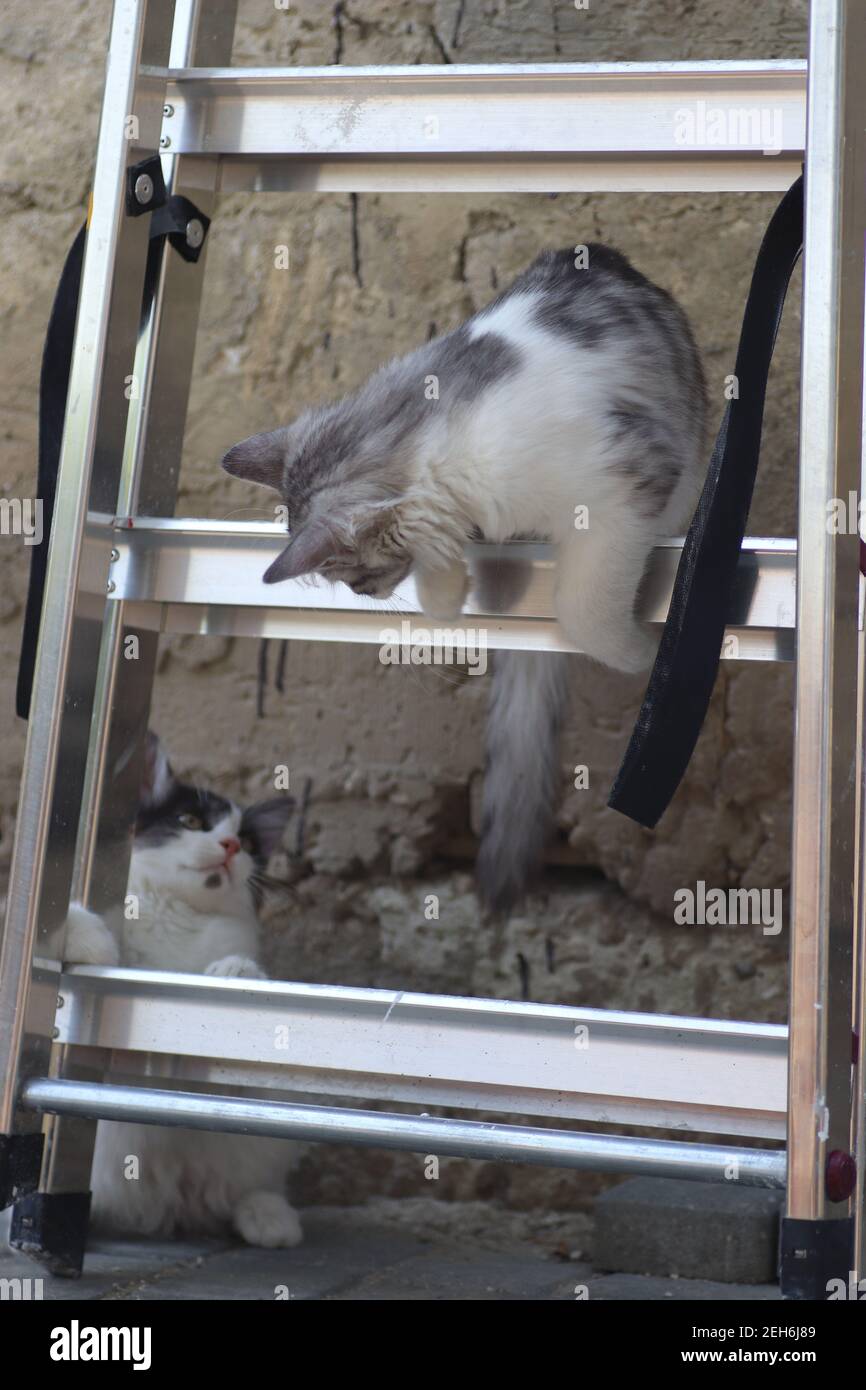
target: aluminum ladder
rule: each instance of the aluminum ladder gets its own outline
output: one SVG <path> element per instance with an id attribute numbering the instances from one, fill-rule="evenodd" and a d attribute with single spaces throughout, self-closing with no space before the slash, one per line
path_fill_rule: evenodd
<path id="1" fill-rule="evenodd" d="M 788 1186 L 782 1270 L 785 1292 L 819 1297 L 828 1271 L 846 1274 L 851 1223 L 856 1222 L 855 1271 L 864 1273 L 862 1162 L 854 1201 L 838 1200 L 839 1166 L 864 1149 L 864 1086 L 852 1061 L 852 998 L 863 1035 L 862 819 L 858 819 L 864 647 L 858 628 L 858 536 L 827 529 L 826 501 L 860 492 L 865 202 L 857 136 L 866 124 L 866 8 L 852 0 L 813 0 L 808 71 L 805 61 L 267 70 L 229 68 L 235 7 L 223 0 L 115 0 L 58 492 L 0 969 L 0 1170 L 7 1199 L 34 1186 L 42 1144 L 40 1193 L 60 1211 L 88 1188 L 96 1118 L 108 1117 L 600 1169 Z M 375 642 L 382 615 L 350 593 L 259 581 L 283 534 L 277 524 L 233 524 L 173 518 L 204 263 L 188 264 L 127 211 L 129 170 L 159 153 L 168 193 L 184 193 L 207 215 L 218 191 L 782 191 L 807 167 L 798 541 L 749 539 L 741 562 L 748 579 L 729 619 L 739 659 L 792 660 L 797 642 L 790 1027 L 350 988 L 61 965 L 63 924 L 70 896 L 99 909 L 122 899 L 159 632 L 214 633 Z M 304 1103 L 307 1094 L 726 1135 L 726 1142 L 649 1139 Z M 493 646 L 556 649 L 549 552 L 534 546 L 532 583 L 514 614 L 482 614 Z M 770 156 L 754 145 L 719 146 L 699 124 L 692 144 L 677 137 L 677 110 L 780 111 L 783 147 Z M 655 553 L 645 616 L 663 621 L 680 547 L 674 542 Z M 151 1059 L 161 1053 L 182 1093 L 146 1084 Z M 207 1094 L 203 1086 L 272 1089 L 271 1101 Z M 741 1145 L 742 1138 L 782 1141 L 787 1150 Z M 123 659 L 128 636 L 138 637 L 138 660 Z"/>

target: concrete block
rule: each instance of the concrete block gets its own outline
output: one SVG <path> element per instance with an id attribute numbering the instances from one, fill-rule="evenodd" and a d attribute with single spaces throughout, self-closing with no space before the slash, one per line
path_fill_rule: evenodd
<path id="1" fill-rule="evenodd" d="M 616 1272 L 748 1284 L 768 1284 L 776 1280 L 779 1221 L 784 1195 L 776 1191 L 738 1186 L 735 1182 L 714 1184 L 674 1179 L 633 1178 L 606 1192 L 596 1203 L 596 1241 L 594 1261 L 596 1269 Z"/>

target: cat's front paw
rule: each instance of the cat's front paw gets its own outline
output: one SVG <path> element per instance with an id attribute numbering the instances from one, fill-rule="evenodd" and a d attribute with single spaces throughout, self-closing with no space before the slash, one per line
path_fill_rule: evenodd
<path id="1" fill-rule="evenodd" d="M 440 621 L 452 621 L 460 615 L 469 589 L 469 578 L 466 565 L 461 561 L 447 567 L 433 570 L 417 569 L 415 575 L 416 593 L 421 610 L 426 617 Z"/>
<path id="2" fill-rule="evenodd" d="M 276 1192 L 258 1191 L 244 1195 L 233 1212 L 234 1227 L 243 1240 L 251 1246 L 262 1248 L 290 1248 L 299 1244 L 303 1238 L 302 1228 L 297 1214 L 282 1194 Z"/>
<path id="3" fill-rule="evenodd" d="M 612 622 L 606 626 L 584 623 L 579 629 L 572 624 L 567 633 L 577 650 L 615 671 L 625 674 L 635 674 L 647 671 L 654 663 L 658 651 L 659 635 L 646 624 L 633 622 L 624 631 Z"/>
<path id="4" fill-rule="evenodd" d="M 71 903 L 67 914 L 64 959 L 67 963 L 103 966 L 116 966 L 119 962 L 119 953 L 116 940 L 105 924 L 102 918 L 79 903 Z"/>
<path id="5" fill-rule="evenodd" d="M 637 624 L 628 641 L 616 650 L 610 663 L 613 668 L 629 674 L 645 672 L 652 666 L 657 656 L 660 634 L 644 623 Z"/>
<path id="6" fill-rule="evenodd" d="M 240 978 L 267 979 L 267 975 L 253 959 L 237 955 L 228 955 L 208 965 L 203 973 L 210 976 L 229 978 Z"/>

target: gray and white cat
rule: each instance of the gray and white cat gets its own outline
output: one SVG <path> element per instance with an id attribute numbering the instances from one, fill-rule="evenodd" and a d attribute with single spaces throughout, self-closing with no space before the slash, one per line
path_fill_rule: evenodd
<path id="1" fill-rule="evenodd" d="M 314 573 L 347 583 L 355 593 L 383 599 L 412 571 L 421 608 L 432 619 L 454 620 L 471 586 L 464 553 L 467 540 L 547 539 L 556 543 L 556 616 L 574 648 L 619 671 L 636 672 L 649 667 L 656 643 L 633 609 L 650 550 L 688 522 L 702 482 L 707 402 L 698 351 L 685 314 L 671 296 L 636 271 L 621 253 L 593 242 L 584 250 L 545 251 L 496 300 L 454 331 L 380 368 L 357 392 L 329 406 L 305 411 L 293 424 L 246 439 L 228 451 L 222 465 L 230 474 L 275 488 L 288 508 L 289 544 L 263 576 L 267 583 Z M 492 913 L 507 910 L 519 898 L 547 837 L 561 779 L 557 738 L 568 695 L 563 656 L 516 652 L 497 656 L 489 726 L 479 881 L 482 902 Z M 480 573 L 473 584 L 481 598 L 490 576 Z"/>
<path id="2" fill-rule="evenodd" d="M 258 964 L 259 930 L 256 911 L 267 858 L 278 846 L 294 804 L 287 796 L 243 809 L 215 793 L 178 782 L 155 735 L 148 733 L 143 787 L 132 849 L 128 893 L 137 899 L 138 917 L 128 921 L 120 908 L 103 917 L 73 904 L 67 922 L 65 957 L 69 963 L 184 971 L 221 977 L 268 978 Z M 125 1232 L 168 1235 L 176 1231 L 215 1234 L 233 1230 L 251 1245 L 277 1247 L 295 1246 L 302 1238 L 299 1220 L 284 1194 L 286 1175 L 298 1152 L 296 1145 L 275 1139 L 100 1120 L 92 1170 L 94 1224 Z"/>

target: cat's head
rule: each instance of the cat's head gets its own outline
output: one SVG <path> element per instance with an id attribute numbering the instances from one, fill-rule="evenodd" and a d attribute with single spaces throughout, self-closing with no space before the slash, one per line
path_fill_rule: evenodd
<path id="1" fill-rule="evenodd" d="M 357 594 L 386 599 L 409 573 L 413 561 L 412 548 L 401 506 L 407 487 L 408 438 L 418 420 L 408 407 L 401 408 L 399 390 L 379 388 L 377 375 L 360 394 L 325 409 L 305 412 L 292 426 L 258 434 L 236 444 L 222 459 L 222 467 L 231 475 L 272 488 L 281 498 L 288 516 L 289 543 L 264 574 L 264 582 L 273 583 L 313 573 L 345 583 Z M 375 399 L 381 390 L 379 410 Z"/>
<path id="2" fill-rule="evenodd" d="M 289 796 L 271 799 L 243 809 L 216 793 L 181 782 L 175 777 L 159 739 L 152 731 L 147 734 L 143 777 L 132 851 L 130 885 L 133 890 L 160 892 L 198 911 L 243 916 L 256 907 L 260 897 L 260 881 L 269 857 L 278 848 L 295 803 Z"/>

